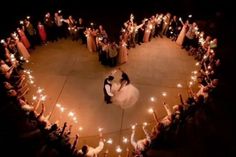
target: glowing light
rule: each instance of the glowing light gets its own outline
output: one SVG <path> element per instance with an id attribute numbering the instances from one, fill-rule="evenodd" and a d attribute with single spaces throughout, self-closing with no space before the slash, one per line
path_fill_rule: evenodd
<path id="1" fill-rule="evenodd" d="M 196 81 L 197 77 L 195 76 L 191 76 L 191 79 L 194 81 Z"/>
<path id="2" fill-rule="evenodd" d="M 192 86 L 193 84 L 193 82 L 191 80 L 189 83 L 189 86 Z"/>
<path id="3" fill-rule="evenodd" d="M 98 131 L 101 132 L 102 132 L 103 128 L 98 128 Z"/>
<path id="4" fill-rule="evenodd" d="M 29 79 L 33 79 L 33 76 L 31 75 L 29 75 Z"/>
<path id="5" fill-rule="evenodd" d="M 182 88 L 183 87 L 182 84 L 178 83 L 177 86 L 177 88 Z"/>
<path id="6" fill-rule="evenodd" d="M 162 92 L 162 96 L 165 97 L 167 96 L 167 93 L 166 92 Z"/>
<path id="7" fill-rule="evenodd" d="M 47 96 L 46 95 L 42 95 L 41 97 L 41 101 L 45 101 Z"/>
<path id="8" fill-rule="evenodd" d="M 65 108 L 63 107 L 60 108 L 61 112 L 64 112 Z"/>
<path id="9" fill-rule="evenodd" d="M 144 121 L 143 126 L 147 126 L 148 124 L 149 123 L 145 122 Z"/>
<path id="10" fill-rule="evenodd" d="M 149 113 L 153 113 L 155 111 L 151 108 L 149 109 L 148 110 Z"/>
<path id="11" fill-rule="evenodd" d="M 103 40 L 103 37 L 98 37 L 98 40 L 101 41 Z"/>
<path id="12" fill-rule="evenodd" d="M 82 131 L 83 129 L 83 127 L 79 127 L 79 129 L 77 130 Z"/>
<path id="13" fill-rule="evenodd" d="M 30 19 L 30 16 L 25 17 L 28 19 Z"/>
<path id="14" fill-rule="evenodd" d="M 34 84 L 34 81 L 32 80 L 30 80 L 30 84 Z"/>
<path id="15" fill-rule="evenodd" d="M 128 143 L 128 138 L 124 137 L 123 138 L 123 143 Z"/>
<path id="16" fill-rule="evenodd" d="M 198 62 L 194 65 L 199 66 L 201 64 Z"/>
<path id="17" fill-rule="evenodd" d="M 37 96 L 33 96 L 32 99 L 35 100 L 37 99 Z"/>
<path id="18" fill-rule="evenodd" d="M 197 71 L 193 71 L 193 74 L 197 75 L 195 74 L 199 73 Z"/>
<path id="19" fill-rule="evenodd" d="M 61 104 L 56 104 L 56 107 L 60 108 L 61 106 Z"/>
<path id="20" fill-rule="evenodd" d="M 63 11 L 59 10 L 58 9 L 58 13 L 61 13 Z"/>
<path id="21" fill-rule="evenodd" d="M 20 60 L 24 60 L 24 57 L 22 56 L 21 55 Z"/>
<path id="22" fill-rule="evenodd" d="M 39 87 L 37 91 L 37 93 L 40 93 L 38 94 L 42 93 L 43 89 Z"/>
<path id="23" fill-rule="evenodd" d="M 117 146 L 116 151 L 117 153 L 121 153 L 122 151 L 121 147 L 119 146 Z"/>
<path id="24" fill-rule="evenodd" d="M 188 15 L 189 18 L 193 18 L 192 17 L 191 13 L 190 15 Z"/>
<path id="25" fill-rule="evenodd" d="M 107 141 L 108 144 L 112 144 L 113 142 L 113 141 L 110 137 Z"/>
<path id="26" fill-rule="evenodd" d="M 69 112 L 68 115 L 69 117 L 73 117 L 74 115 L 74 113 L 73 112 Z"/>
<path id="27" fill-rule="evenodd" d="M 1 43 L 5 43 L 5 40 L 3 39 L 1 39 Z"/>
<path id="28" fill-rule="evenodd" d="M 74 119 L 72 120 L 77 121 L 77 118 L 75 117 L 72 118 Z"/>
<path id="29" fill-rule="evenodd" d="M 133 125 L 131 127 L 133 131 L 136 127 L 136 125 Z"/>
<path id="30" fill-rule="evenodd" d="M 153 102 L 155 101 L 155 97 L 150 97 L 150 101 Z"/>

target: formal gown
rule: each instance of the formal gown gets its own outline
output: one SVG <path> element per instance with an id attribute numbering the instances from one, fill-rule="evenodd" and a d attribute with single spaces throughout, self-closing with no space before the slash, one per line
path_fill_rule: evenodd
<path id="1" fill-rule="evenodd" d="M 39 24 L 38 25 L 38 30 L 40 38 L 43 43 L 46 43 L 47 38 L 46 33 L 44 26 L 45 25 Z"/>
<path id="2" fill-rule="evenodd" d="M 179 34 L 177 39 L 176 42 L 178 45 L 182 46 L 185 36 L 185 35 L 187 31 L 187 27 L 188 27 L 186 23 L 184 26 L 183 24 L 183 26 L 180 33 Z"/>
<path id="3" fill-rule="evenodd" d="M 16 39 L 16 43 L 17 49 L 20 55 L 24 57 L 24 59 L 28 60 L 30 57 L 30 55 L 28 51 L 24 45 L 21 41 L 18 40 L 20 39 Z"/>
<path id="4" fill-rule="evenodd" d="M 30 47 L 31 46 L 29 41 L 25 34 L 22 30 L 18 30 L 18 33 L 20 37 L 20 39 L 24 45 L 25 47 L 25 48 L 29 49 Z"/>
<path id="5" fill-rule="evenodd" d="M 119 91 L 120 85 L 121 84 L 113 83 L 112 86 L 112 91 L 114 94 L 114 96 L 112 98 L 112 103 L 115 105 L 119 106 L 123 109 L 129 108 L 135 105 L 139 97 L 139 90 L 131 84 L 124 85 Z"/>
<path id="6" fill-rule="evenodd" d="M 87 43 L 87 47 L 90 52 L 96 52 L 96 45 L 95 41 L 96 31 L 89 29 L 87 30 L 86 31 Z"/>
<path id="7" fill-rule="evenodd" d="M 123 39 L 120 43 L 119 47 L 118 62 L 120 64 L 126 63 L 128 60 L 128 54 L 127 45 Z"/>

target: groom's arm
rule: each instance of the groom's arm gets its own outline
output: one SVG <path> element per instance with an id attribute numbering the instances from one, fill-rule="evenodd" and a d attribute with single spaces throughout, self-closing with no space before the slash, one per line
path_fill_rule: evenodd
<path id="1" fill-rule="evenodd" d="M 109 85 L 105 85 L 105 87 L 106 91 L 109 96 L 113 96 L 113 93 L 111 93 L 110 86 Z"/>

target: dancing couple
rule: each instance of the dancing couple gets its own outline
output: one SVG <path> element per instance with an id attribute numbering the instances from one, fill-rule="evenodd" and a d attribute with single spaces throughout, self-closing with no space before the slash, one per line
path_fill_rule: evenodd
<path id="1" fill-rule="evenodd" d="M 112 72 L 109 76 L 105 78 L 104 83 L 104 89 L 103 87 L 104 95 L 104 99 L 107 104 L 111 104 L 111 103 L 119 106 L 123 109 L 131 107 L 137 102 L 139 96 L 139 92 L 137 88 L 132 85 L 128 76 L 127 73 L 120 69 L 112 71 Z M 114 81 L 118 78 L 119 78 L 117 82 Z"/>

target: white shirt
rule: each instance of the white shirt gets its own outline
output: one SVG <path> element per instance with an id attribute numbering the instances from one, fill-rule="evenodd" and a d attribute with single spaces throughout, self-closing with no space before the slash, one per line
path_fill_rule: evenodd
<path id="1" fill-rule="evenodd" d="M 105 87 L 106 91 L 109 96 L 114 96 L 112 92 L 111 94 L 111 89 L 110 85 L 106 84 Z"/>
<path id="2" fill-rule="evenodd" d="M 162 124 L 163 122 L 164 126 L 169 126 L 171 123 L 172 122 L 170 116 L 171 118 L 172 113 L 170 109 L 170 108 L 167 107 L 167 105 L 164 105 L 164 107 L 167 113 L 167 117 L 166 115 L 161 121 Z"/>
<path id="3" fill-rule="evenodd" d="M 97 157 L 100 152 L 101 152 L 104 147 L 104 142 L 101 140 L 100 139 L 99 145 L 95 148 L 88 146 L 88 151 L 86 155 L 88 157 Z M 79 150 L 80 153 L 82 153 L 82 150 Z"/>
<path id="4" fill-rule="evenodd" d="M 146 138 L 139 140 L 136 142 L 134 139 L 135 131 L 132 132 L 131 139 L 131 143 L 135 150 L 138 150 L 136 149 L 143 151 L 145 149 L 144 140 L 146 140 L 150 143 L 151 143 L 151 139 L 145 128 L 143 128 L 143 130 L 146 136 Z"/>

